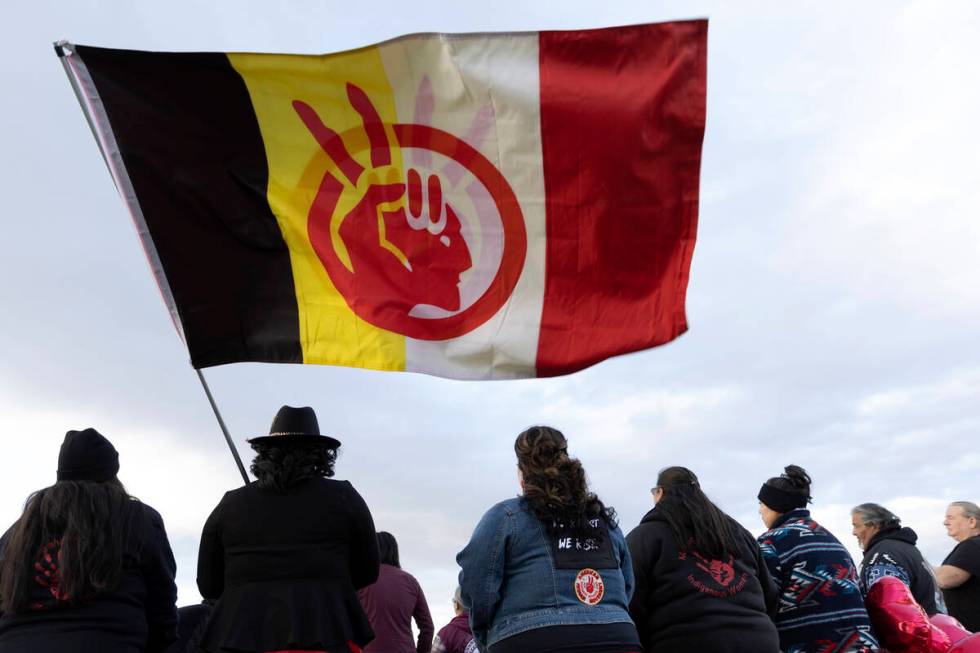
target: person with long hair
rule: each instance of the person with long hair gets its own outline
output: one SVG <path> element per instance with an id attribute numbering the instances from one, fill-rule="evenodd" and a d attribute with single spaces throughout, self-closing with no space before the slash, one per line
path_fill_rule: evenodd
<path id="1" fill-rule="evenodd" d="M 340 441 L 320 433 L 314 409 L 283 406 L 273 421 L 269 435 L 248 440 L 257 453 L 250 468 L 258 481 L 226 493 L 204 525 L 198 559 L 198 587 L 203 597 L 216 602 L 201 638 L 201 650 L 268 652 L 293 649 L 334 653 L 358 653 L 374 636 L 355 591 L 376 582 L 380 563 L 373 519 L 365 501 L 349 482 L 332 480 Z"/>
<path id="2" fill-rule="evenodd" d="M 119 464 L 117 449 L 95 429 L 68 432 L 60 449 L 56 483 L 30 495 L 21 516 L 0 540 L 0 649 L 5 653 L 35 653 L 45 651 L 64 653 L 161 653 L 176 639 L 177 619 L 175 574 L 176 565 L 161 517 L 154 509 L 130 496 L 118 478 Z"/>
<path id="3" fill-rule="evenodd" d="M 655 506 L 627 536 L 637 587 L 629 607 L 646 653 L 689 653 L 693 651 L 710 651 L 714 653 L 778 653 L 779 637 L 768 613 L 776 608 L 776 590 L 754 537 L 720 509 L 706 496 L 696 475 L 685 467 L 669 467 L 660 471 L 655 488 L 651 489 Z"/>
<path id="4" fill-rule="evenodd" d="M 390 532 L 377 532 L 381 563 L 381 568 L 377 582 L 359 591 L 358 596 L 375 633 L 375 639 L 364 648 L 364 653 L 429 653 L 432 647 L 434 627 L 425 596 L 418 581 L 401 567 L 397 541 Z M 413 618 L 419 630 L 417 641 L 412 632 L 412 622 Z"/>
<path id="5" fill-rule="evenodd" d="M 567 441 L 561 432 L 548 426 L 534 426 L 519 434 L 515 443 L 519 483 L 523 494 L 496 504 L 482 517 L 466 547 L 458 555 L 461 604 L 469 609 L 471 629 L 483 653 L 585 653 L 627 653 L 640 651 L 636 630 L 627 610 L 634 582 L 628 551 L 614 511 L 590 491 L 582 463 L 569 455 Z"/>
<path id="6" fill-rule="evenodd" d="M 847 550 L 834 535 L 814 520 L 806 507 L 811 500 L 811 479 L 803 468 L 789 464 L 780 476 L 767 479 L 758 492 L 760 516 L 768 530 L 758 538 L 765 562 L 780 591 L 779 606 L 774 618 L 783 653 L 806 653 L 828 651 L 839 653 L 873 653 L 879 649 L 859 586 L 856 566 Z"/>

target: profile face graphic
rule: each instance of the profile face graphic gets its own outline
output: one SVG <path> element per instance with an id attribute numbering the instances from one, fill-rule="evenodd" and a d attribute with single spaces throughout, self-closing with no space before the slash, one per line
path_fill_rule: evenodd
<path id="1" fill-rule="evenodd" d="M 522 271 L 526 252 L 525 224 L 516 196 L 499 170 L 467 141 L 425 124 L 383 123 L 370 98 L 358 86 L 347 83 L 347 99 L 360 116 L 370 156 L 370 167 L 361 166 L 345 145 L 354 140 L 332 130 L 312 106 L 295 99 L 292 108 L 335 166 L 325 172 L 308 215 L 309 240 L 330 278 L 355 314 L 373 325 L 414 338 L 437 340 L 457 337 L 485 323 L 508 300 Z M 420 92 L 428 90 L 425 79 Z"/>

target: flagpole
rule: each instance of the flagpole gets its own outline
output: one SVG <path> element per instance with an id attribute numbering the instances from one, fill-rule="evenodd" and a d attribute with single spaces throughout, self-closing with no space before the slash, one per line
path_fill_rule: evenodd
<path id="1" fill-rule="evenodd" d="M 248 485 L 250 481 L 242 461 L 235 445 L 231 437 L 204 376 L 201 369 L 194 368 L 224 436 L 226 442 L 237 465 L 245 484 Z"/>
<path id="2" fill-rule="evenodd" d="M 82 111 L 99 147 L 100 152 L 114 182 L 119 189 L 119 181 L 110 161 L 95 121 L 91 113 L 82 88 L 68 61 L 68 56 L 72 55 L 74 47 L 68 41 L 62 40 L 54 43 L 54 48 L 63 66 Z M 237 466 L 245 484 L 249 484 L 250 480 L 240 457 L 204 376 L 200 370 L 195 368 L 196 372 Z M 178 320 L 174 317 L 174 324 L 183 340 L 183 333 Z M 165 301 L 170 307 L 172 300 L 167 302 L 167 293 L 164 292 Z M 161 285 L 161 293 L 165 289 Z M 172 317 L 176 313 L 172 310 Z"/>

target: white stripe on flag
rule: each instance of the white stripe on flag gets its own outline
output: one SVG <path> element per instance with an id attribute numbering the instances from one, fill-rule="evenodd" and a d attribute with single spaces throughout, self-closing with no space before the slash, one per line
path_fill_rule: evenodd
<path id="1" fill-rule="evenodd" d="M 394 88 L 398 115 L 401 122 L 425 122 L 466 140 L 500 169 L 520 201 L 527 232 L 527 255 L 521 276 L 508 302 L 486 323 L 463 336 L 447 341 L 406 340 L 406 370 L 462 379 L 497 379 L 534 377 L 544 290 L 546 238 L 543 166 L 541 150 L 538 35 L 534 33 L 503 36 L 424 36 L 402 39 L 381 46 L 382 60 Z M 489 260 L 495 253 L 494 244 L 477 238 L 468 239 L 475 268 L 481 254 Z M 485 288 L 464 274 L 460 286 L 465 307 L 468 291 L 480 293 Z M 473 198 L 460 197 L 466 184 L 445 191 L 448 197 L 459 196 L 458 206 L 473 204 Z M 432 97 L 428 101 L 422 75 L 427 75 Z M 410 153 L 404 162 L 406 166 L 413 164 Z"/>

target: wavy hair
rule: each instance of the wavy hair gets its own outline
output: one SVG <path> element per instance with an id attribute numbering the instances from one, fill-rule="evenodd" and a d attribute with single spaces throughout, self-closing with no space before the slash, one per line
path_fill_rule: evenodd
<path id="1" fill-rule="evenodd" d="M 712 559 L 722 559 L 728 555 L 740 558 L 735 522 L 709 499 L 702 490 L 697 476 L 687 468 L 675 466 L 663 469 L 658 473 L 657 485 L 663 492 L 662 498 L 656 503 L 655 510 L 665 519 L 671 530 L 678 551 L 695 551 Z"/>
<path id="2" fill-rule="evenodd" d="M 889 510 L 879 504 L 871 503 L 865 503 L 854 507 L 852 510 L 852 515 L 857 515 L 860 520 L 864 525 L 873 527 L 876 526 L 881 530 L 888 530 L 901 527 L 901 519 Z"/>
<path id="3" fill-rule="evenodd" d="M 258 487 L 276 492 L 283 492 L 309 479 L 321 477 L 333 477 L 337 453 L 337 449 L 318 444 L 266 443 L 251 444 L 256 453 L 250 468 L 257 479 Z"/>
<path id="4" fill-rule="evenodd" d="M 124 555 L 128 544 L 139 531 L 133 524 L 138 511 L 132 509 L 135 501 L 116 477 L 106 482 L 78 481 L 61 481 L 31 494 L 27 500 L 22 514 L 12 528 L 0 568 L 0 612 L 15 613 L 28 610 L 31 603 L 31 590 L 41 585 L 48 586 L 54 601 L 76 604 L 87 600 L 104 591 L 113 591 L 120 582 Z"/>
<path id="5" fill-rule="evenodd" d="M 589 489 L 584 468 L 579 460 L 568 455 L 566 438 L 559 430 L 546 426 L 534 426 L 519 434 L 514 445 L 519 468 L 524 482 L 524 495 L 534 515 L 542 521 L 548 533 L 569 532 L 575 536 L 593 535 L 596 529 L 594 523 L 598 518 L 611 528 L 617 526 L 615 509 L 607 506 Z"/>

